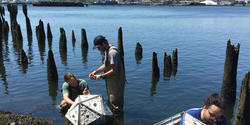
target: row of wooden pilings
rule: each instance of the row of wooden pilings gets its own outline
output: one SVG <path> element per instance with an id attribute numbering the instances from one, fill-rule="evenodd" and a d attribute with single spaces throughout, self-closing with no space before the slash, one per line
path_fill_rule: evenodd
<path id="1" fill-rule="evenodd" d="M 238 60 L 240 45 L 235 46 L 231 45 L 230 39 L 227 44 L 226 55 L 224 69 L 223 81 L 221 89 L 221 95 L 224 99 L 227 105 L 231 105 L 228 107 L 235 105 L 236 97 L 236 81 Z M 249 117 L 250 115 L 250 110 L 249 106 L 250 100 L 250 82 L 249 80 L 250 72 L 248 72 L 245 77 L 242 81 L 242 84 L 236 112 L 234 120 L 234 125 L 247 125 L 250 121 Z M 23 49 L 23 39 L 20 26 L 16 19 L 18 11 L 17 10 L 17 5 L 13 4 L 7 5 L 10 16 L 10 22 L 12 38 L 14 46 L 19 50 L 20 54 L 20 63 L 27 67 L 28 63 L 28 60 L 24 50 Z M 47 73 L 48 81 L 54 81 L 58 81 L 58 75 L 53 53 L 52 48 L 52 41 L 53 37 L 51 32 L 49 22 L 47 25 L 47 37 L 49 48 L 47 62 Z M 175 75 L 177 71 L 178 61 L 178 56 L 177 49 L 175 49 L 172 54 L 172 57 L 166 53 L 164 53 L 164 66 L 163 75 L 167 77 L 171 76 L 171 74 Z M 0 21 L 0 38 L 1 42 L 0 53 L 0 66 L 1 71 L 5 70 L 2 59 L 2 40 L 8 40 L 8 36 L 9 28 L 8 22 L 4 18 L 5 12 L 3 6 L 0 9 L 1 16 Z M 45 35 L 43 22 L 40 19 L 38 27 L 36 25 L 36 36 L 38 41 L 38 45 L 44 47 L 45 45 Z M 153 53 L 152 60 L 152 81 L 158 81 L 160 76 L 160 70 L 158 66 L 157 55 L 154 51 Z M 65 55 L 67 52 L 67 40 L 64 28 L 60 28 L 60 40 L 59 45 L 60 55 Z M 27 6 L 23 4 L 23 12 L 26 18 L 27 36 L 29 44 L 32 40 L 32 32 L 30 23 L 27 12 Z M 118 33 L 118 48 L 120 52 L 123 63 L 124 65 L 123 37 L 122 39 L 122 28 L 119 28 Z M 82 51 L 88 51 L 88 43 L 85 29 L 81 29 L 81 45 Z M 135 57 L 137 61 L 141 60 L 143 56 L 142 55 L 143 50 L 141 44 L 138 42 L 136 45 L 135 53 Z M 72 42 L 74 48 L 75 42 L 76 41 L 74 32 L 72 29 Z M 6 79 L 5 74 L 2 74 L 2 79 Z M 66 60 L 66 57 L 62 56 L 62 59 Z M 50 82 L 48 83 L 54 83 Z"/>

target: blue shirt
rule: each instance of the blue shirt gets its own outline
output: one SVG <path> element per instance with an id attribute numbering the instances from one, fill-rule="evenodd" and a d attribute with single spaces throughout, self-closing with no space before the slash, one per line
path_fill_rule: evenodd
<path id="1" fill-rule="evenodd" d="M 183 123 L 183 119 L 185 117 L 183 116 L 187 113 L 197 119 L 201 121 L 202 121 L 201 116 L 201 114 L 202 108 L 195 108 L 187 110 L 185 114 L 184 114 L 183 113 L 183 115 L 181 119 L 180 125 L 184 124 Z M 223 120 L 217 121 L 216 120 L 216 125 L 227 125 L 226 119 L 224 115 L 222 115 L 221 118 Z"/>

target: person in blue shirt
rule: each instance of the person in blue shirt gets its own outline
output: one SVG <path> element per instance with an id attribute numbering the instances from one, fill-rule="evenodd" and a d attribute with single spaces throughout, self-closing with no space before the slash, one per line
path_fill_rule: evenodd
<path id="1" fill-rule="evenodd" d="M 225 111 L 225 107 L 223 103 L 223 99 L 216 93 L 213 93 L 204 100 L 204 104 L 202 108 L 195 108 L 187 110 L 184 114 L 181 119 L 180 125 L 185 125 L 185 115 L 188 114 L 205 124 L 212 125 L 227 125 L 227 122 L 225 117 L 223 114 L 224 109 Z"/>

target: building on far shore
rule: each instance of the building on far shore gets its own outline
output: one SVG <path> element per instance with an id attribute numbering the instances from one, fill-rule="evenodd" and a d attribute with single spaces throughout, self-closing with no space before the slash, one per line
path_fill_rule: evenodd
<path id="1" fill-rule="evenodd" d="M 211 0 L 206 0 L 202 2 L 199 2 L 206 5 L 218 5 L 217 2 L 215 2 Z"/>

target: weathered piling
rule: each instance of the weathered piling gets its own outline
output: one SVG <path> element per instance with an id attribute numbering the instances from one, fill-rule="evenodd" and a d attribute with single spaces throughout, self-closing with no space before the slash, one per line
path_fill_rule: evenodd
<path id="1" fill-rule="evenodd" d="M 240 44 L 239 44 L 235 47 L 233 44 L 232 46 L 230 40 L 228 40 L 227 44 L 226 55 L 224 67 L 224 73 L 222 86 L 221 91 L 221 95 L 224 100 L 225 100 L 226 104 L 235 104 L 236 96 L 236 81 L 237 71 L 238 59 L 240 47 Z"/>
<path id="2" fill-rule="evenodd" d="M 9 4 L 8 3 L 7 8 L 10 14 L 10 23 L 17 22 L 16 19 L 18 11 L 17 6 L 16 4 Z"/>
<path id="3" fill-rule="evenodd" d="M 22 46 L 23 38 L 21 30 L 20 24 L 17 24 L 16 32 L 18 32 L 16 34 L 18 35 L 16 36 L 18 43 L 19 41 Z"/>
<path id="4" fill-rule="evenodd" d="M 7 21 L 5 20 L 3 20 L 2 31 L 2 39 L 6 41 L 8 41 L 8 40 L 9 26 Z"/>
<path id="5" fill-rule="evenodd" d="M 151 84 L 150 94 L 152 97 L 155 93 L 156 95 L 156 87 L 159 80 L 160 74 L 160 70 L 158 66 L 157 54 L 154 52 L 153 51 L 152 64 L 152 81 L 151 82 L 152 86 Z"/>
<path id="6" fill-rule="evenodd" d="M 75 37 L 74 30 L 72 30 L 72 41 L 73 49 L 75 46 L 76 38 Z"/>
<path id="7" fill-rule="evenodd" d="M 2 33 L 3 27 L 2 29 L 3 25 L 3 22 L 1 17 L 0 20 L 0 41 L 2 45 Z"/>
<path id="8" fill-rule="evenodd" d="M 54 59 L 54 55 L 51 49 L 48 51 L 47 66 L 47 77 L 48 81 L 58 81 L 58 74 L 56 65 Z"/>
<path id="9" fill-rule="evenodd" d="M 67 41 L 65 31 L 63 28 L 60 28 L 60 37 L 59 46 L 60 48 L 59 49 L 63 51 L 66 51 L 67 53 Z"/>
<path id="10" fill-rule="evenodd" d="M 3 17 L 5 14 L 4 6 L 3 8 L 0 4 L 0 12 L 2 19 Z"/>
<path id="11" fill-rule="evenodd" d="M 142 55 L 143 50 L 141 44 L 138 42 L 137 41 L 135 52 L 135 57 L 137 62 L 141 60 L 143 56 Z"/>
<path id="12" fill-rule="evenodd" d="M 85 29 L 83 27 L 81 30 L 81 48 L 83 49 L 84 48 L 88 48 L 88 43 Z"/>
<path id="13" fill-rule="evenodd" d="M 126 75 L 125 71 L 126 73 L 125 69 L 124 56 L 123 41 L 122 28 L 120 27 L 118 31 L 118 48 L 120 55 L 121 60 L 123 65 L 124 77 L 126 81 Z"/>
<path id="14" fill-rule="evenodd" d="M 23 39 L 21 31 L 20 25 L 16 23 L 12 23 L 13 28 L 12 33 L 13 42 L 15 42 L 13 44 L 15 45 L 15 49 L 18 51 L 23 48 Z"/>
<path id="15" fill-rule="evenodd" d="M 32 31 L 30 21 L 28 17 L 26 19 L 26 28 L 28 40 L 28 42 L 31 42 L 32 40 Z"/>
<path id="16" fill-rule="evenodd" d="M 166 77 L 170 77 L 172 72 L 172 67 L 171 56 L 169 55 L 167 55 L 166 51 L 164 54 L 164 70 L 163 75 Z"/>
<path id="17" fill-rule="evenodd" d="M 152 63 L 152 79 L 155 79 L 157 82 L 159 80 L 160 74 L 160 70 L 158 66 L 157 53 L 153 52 Z"/>
<path id="18" fill-rule="evenodd" d="M 120 53 L 121 59 L 123 64 L 124 72 L 125 70 L 124 59 L 124 55 L 123 42 L 123 37 L 122 28 L 120 27 L 118 31 L 118 49 Z"/>
<path id="19" fill-rule="evenodd" d="M 27 12 L 27 5 L 25 4 L 23 4 L 22 9 L 23 7 L 23 12 L 25 16 L 26 20 L 26 28 L 28 40 L 30 43 L 32 40 L 32 31 L 30 22 Z"/>
<path id="20" fill-rule="evenodd" d="M 10 14 L 10 22 L 12 37 L 12 39 L 14 42 L 18 40 L 17 37 L 17 29 L 16 29 L 18 24 L 16 18 L 17 18 L 18 8 L 17 10 L 17 5 L 15 4 L 8 4 L 7 7 Z"/>
<path id="21" fill-rule="evenodd" d="M 173 49 L 172 56 L 172 74 L 175 76 L 177 72 L 178 62 L 178 52 L 177 47 L 174 51 Z"/>
<path id="22" fill-rule="evenodd" d="M 60 37 L 59 46 L 60 54 L 62 62 L 66 65 L 67 63 L 66 64 L 67 58 L 67 41 L 65 31 L 63 28 L 60 28 Z"/>
<path id="23" fill-rule="evenodd" d="M 51 30 L 50 25 L 51 24 L 47 23 L 47 37 L 49 49 L 53 48 L 52 47 L 52 38 L 53 38 Z"/>
<path id="24" fill-rule="evenodd" d="M 234 120 L 234 125 L 249 125 L 250 121 L 250 106 L 249 108 L 250 104 L 250 71 L 248 71 L 248 73 L 244 76 L 246 77 L 242 80 L 242 84 L 239 97 L 237 109 Z"/>
<path id="25" fill-rule="evenodd" d="M 41 19 L 39 20 L 39 24 L 40 25 L 36 26 L 36 34 L 38 42 L 38 43 L 43 44 L 45 44 L 45 34 L 43 21 Z"/>

